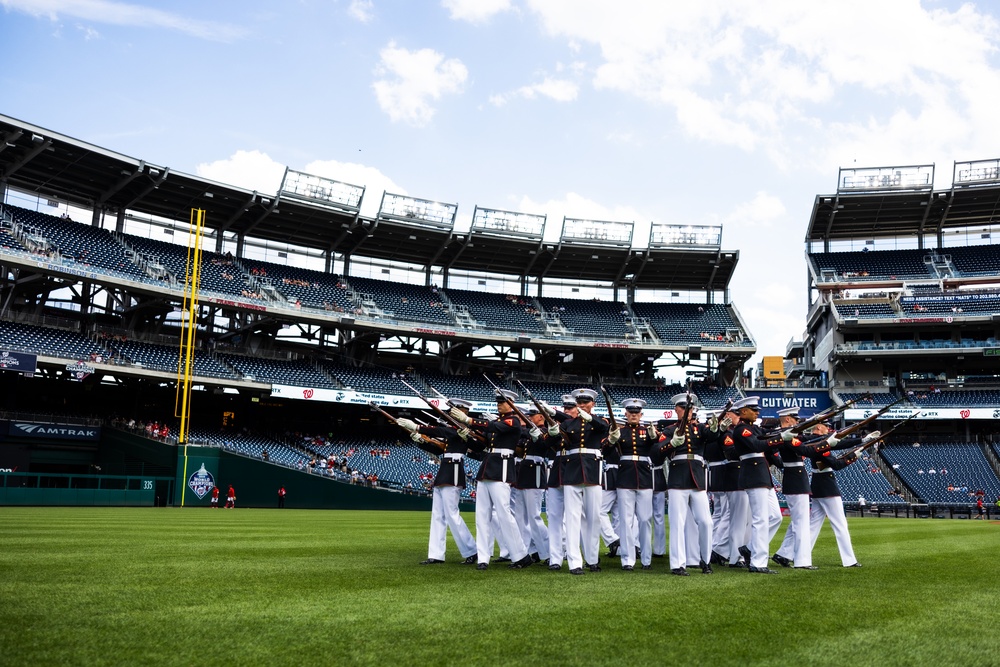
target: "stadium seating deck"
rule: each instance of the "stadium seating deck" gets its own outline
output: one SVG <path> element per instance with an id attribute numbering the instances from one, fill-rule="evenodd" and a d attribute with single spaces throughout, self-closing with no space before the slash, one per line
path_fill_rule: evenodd
<path id="1" fill-rule="evenodd" d="M 913 249 L 901 250 L 863 251 L 818 253 L 809 254 L 809 258 L 817 270 L 817 275 L 821 276 L 831 271 L 835 273 L 835 280 L 856 282 L 863 281 L 915 279 L 928 279 L 934 277 L 923 260 L 928 254 L 927 250 Z"/>
<path id="2" fill-rule="evenodd" d="M 80 333 L 32 325 L 4 321 L 0 321 L 0 346 L 14 350 L 23 350 L 35 354 L 79 360 L 88 360 L 93 355 L 103 357 L 107 353 L 98 345 Z"/>
<path id="3" fill-rule="evenodd" d="M 176 372 L 178 367 L 179 345 L 172 346 L 155 344 L 132 340 L 116 340 L 112 338 L 105 342 L 106 348 L 134 364 L 140 364 L 144 367 L 169 372 Z M 202 350 L 195 350 L 193 357 L 193 375 L 226 378 L 235 378 L 235 374 L 231 370 Z"/>
<path id="4" fill-rule="evenodd" d="M 466 307 L 471 317 L 479 324 L 488 329 L 492 329 L 524 333 L 539 334 L 543 332 L 544 328 L 537 315 L 531 312 L 534 308 L 530 298 L 448 288 L 445 293 L 454 305 Z"/>
<path id="5" fill-rule="evenodd" d="M 291 303 L 298 301 L 301 306 L 338 312 L 351 313 L 354 308 L 340 277 L 336 275 L 297 267 L 254 260 L 243 259 L 239 262 L 251 275 L 258 277 L 261 282 L 272 286 Z"/>
<path id="6" fill-rule="evenodd" d="M 69 219 L 32 211 L 8 204 L 4 209 L 11 214 L 15 223 L 24 225 L 31 233 L 45 238 L 54 249 L 58 250 L 61 256 L 82 265 L 129 277 L 136 280 L 147 281 L 147 275 L 127 257 L 125 249 L 109 232 L 103 229 L 74 222 Z"/>
<path id="7" fill-rule="evenodd" d="M 976 501 L 970 494 L 980 490 L 984 491 L 987 499 L 1000 497 L 1000 483 L 989 464 L 979 444 L 962 442 L 940 444 L 923 444 L 914 447 L 912 443 L 891 444 L 882 448 L 882 455 L 892 464 L 895 471 L 922 500 L 929 503 L 968 503 Z M 952 491 L 947 490 L 949 485 L 953 487 Z"/>
<path id="8" fill-rule="evenodd" d="M 742 329 L 736 324 L 726 305 L 720 304 L 652 303 L 635 302 L 632 310 L 639 318 L 647 318 L 661 340 L 667 344 L 685 343 L 707 347 L 729 345 L 743 341 L 730 339 L 728 335 L 730 331 L 739 331 L 743 337 Z"/>
<path id="9" fill-rule="evenodd" d="M 360 294 L 369 295 L 387 316 L 396 319 L 434 323 L 453 324 L 454 320 L 444 306 L 440 296 L 429 287 L 384 281 L 375 279 L 351 276 L 346 279 L 350 286 Z"/>
<path id="10" fill-rule="evenodd" d="M 319 370 L 310 362 L 299 360 L 281 360 L 230 354 L 219 354 L 220 359 L 237 370 L 245 378 L 259 382 L 309 387 L 330 388 L 337 388 L 337 383 Z"/>
<path id="11" fill-rule="evenodd" d="M 568 331 L 574 334 L 585 336 L 623 338 L 632 334 L 631 330 L 626 320 L 630 318 L 627 307 L 621 303 L 592 300 L 585 300 L 544 297 L 537 299 L 546 312 L 556 314 Z"/>

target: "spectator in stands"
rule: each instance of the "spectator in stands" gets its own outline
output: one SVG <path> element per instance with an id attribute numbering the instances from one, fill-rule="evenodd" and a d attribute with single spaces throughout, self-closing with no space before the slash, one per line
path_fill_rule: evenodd
<path id="1" fill-rule="evenodd" d="M 265 462 L 269 461 L 269 453 L 268 451 L 265 447 L 262 451 L 261 456 L 262 460 L 266 461 Z"/>

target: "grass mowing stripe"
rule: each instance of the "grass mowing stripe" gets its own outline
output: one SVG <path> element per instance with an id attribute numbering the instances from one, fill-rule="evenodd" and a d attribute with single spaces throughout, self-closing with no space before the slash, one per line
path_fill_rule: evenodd
<path id="1" fill-rule="evenodd" d="M 426 567 L 415 565 L 426 556 L 428 517 L 426 513 L 108 508 L 1 508 L 0 570 L 4 575 L 0 606 L 0 664 L 383 664 L 665 664 L 931 664 L 959 658 L 967 664 L 995 664 L 1000 647 L 989 631 L 973 633 L 971 624 L 990 620 L 996 607 L 992 554 L 1000 526 L 982 522 L 857 519 L 849 524 L 862 569 L 842 569 L 829 526 L 821 534 L 813 560 L 821 569 L 815 572 L 786 570 L 771 578 L 720 568 L 714 576 L 669 577 L 665 559 L 655 559 L 653 572 L 622 573 L 611 560 L 602 573 L 575 577 L 537 567 L 516 573 L 496 564 L 483 573 L 461 564 L 450 542 L 448 564 Z"/>

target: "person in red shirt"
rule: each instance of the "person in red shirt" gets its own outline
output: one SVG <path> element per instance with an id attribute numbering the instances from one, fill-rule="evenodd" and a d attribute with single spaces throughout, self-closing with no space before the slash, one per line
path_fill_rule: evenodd
<path id="1" fill-rule="evenodd" d="M 278 508 L 285 508 L 285 501 L 286 491 L 285 487 L 281 486 L 278 491 Z"/>
<path id="2" fill-rule="evenodd" d="M 978 514 L 974 519 L 985 520 L 984 509 L 984 505 L 982 496 L 978 496 L 976 506 Z"/>
<path id="3" fill-rule="evenodd" d="M 220 493 L 219 489 L 216 485 L 212 491 L 212 495 L 210 505 L 211 508 L 218 508 L 219 497 Z"/>
<path id="4" fill-rule="evenodd" d="M 228 488 L 227 496 L 227 500 L 225 508 L 235 508 L 235 492 L 234 487 L 230 484 Z"/>

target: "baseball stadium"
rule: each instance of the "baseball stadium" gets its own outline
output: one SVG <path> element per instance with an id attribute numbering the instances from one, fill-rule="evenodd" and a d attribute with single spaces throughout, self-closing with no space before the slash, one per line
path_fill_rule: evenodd
<path id="1" fill-rule="evenodd" d="M 962 155 L 950 162 L 862 166 L 847 159 L 825 175 L 830 187 L 797 194 L 812 203 L 788 234 L 753 216 L 718 216 L 711 207 L 753 174 L 710 141 L 697 149 L 722 166 L 709 191 L 676 192 L 677 208 L 650 222 L 625 212 L 547 214 L 495 184 L 495 204 L 463 201 L 469 189 L 435 174 L 433 148 L 404 138 L 396 122 L 445 139 L 438 106 L 409 108 L 387 79 L 408 76 L 393 57 L 431 64 L 441 79 L 421 100 L 428 106 L 476 85 L 462 65 L 428 49 L 412 52 L 392 39 L 382 52 L 371 93 L 390 120 L 391 160 L 425 163 L 435 195 L 334 178 L 318 161 L 283 166 L 276 190 L 176 163 L 153 142 L 133 158 L 134 136 L 49 126 L 51 115 L 22 119 L 23 103 L 0 107 L 0 573 L 0 665 L 384 665 L 997 665 L 1000 646 L 988 624 L 996 605 L 993 558 L 1000 524 L 1000 249 L 1000 159 Z M 606 60 L 593 73 L 596 91 L 618 90 L 628 78 L 609 43 L 557 15 L 556 3 L 442 1 L 451 22 L 476 29 L 544 16 L 545 34 L 568 38 L 573 64 L 560 64 L 539 84 L 489 96 L 490 112 L 537 99 L 568 102 L 587 91 L 565 86 L 593 48 Z M 94 26 L 173 30 L 224 50 L 249 37 L 224 19 L 201 22 L 127 3 L 0 0 L 0 42 L 26 44 L 15 25 L 52 24 L 56 41 L 106 39 Z M 268 128 L 276 142 L 301 150 L 312 139 L 293 127 L 303 95 L 272 81 L 237 82 L 235 62 L 214 85 L 232 91 L 237 106 L 268 90 L 287 104 Z M 806 268 L 780 272 L 806 300 L 784 308 L 750 296 L 764 248 L 768 265 Z M 333 2 L 356 32 L 378 21 L 390 3 Z M 100 101 L 157 120 L 156 105 L 103 89 Z M 685 141 L 709 141 L 679 101 L 672 102 Z M 227 123 L 206 107 L 201 144 Z M 798 332 L 779 350 L 773 341 L 789 317 Z M 179 60 L 149 66 L 188 75 L 199 68 Z M 23 96 L 24 79 L 12 74 L 2 85 Z M 746 228 L 767 237 L 767 247 L 745 242 Z M 936 13 L 941 25 L 976 8 Z M 545 157 L 514 159 L 530 174 Z M 761 82 L 751 77 L 730 89 L 741 94 Z M 780 109 L 796 96 L 785 93 L 767 102 Z M 771 136 L 773 155 L 792 134 Z M 989 155 L 993 140 L 970 142 Z M 636 99 L 669 99 L 666 89 Z"/>

